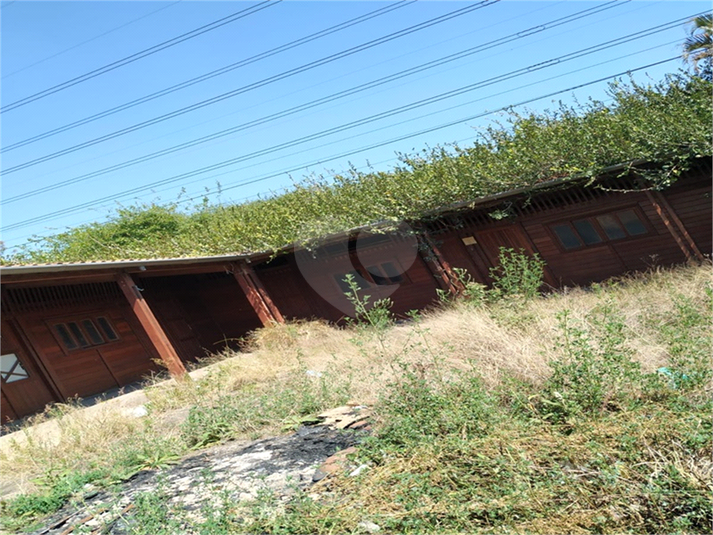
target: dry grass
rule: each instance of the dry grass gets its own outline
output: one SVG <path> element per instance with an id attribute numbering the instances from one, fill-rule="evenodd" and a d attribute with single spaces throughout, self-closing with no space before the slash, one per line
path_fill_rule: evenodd
<path id="1" fill-rule="evenodd" d="M 674 296 L 683 296 L 691 302 L 703 306 L 706 288 L 712 286 L 710 265 L 665 270 L 622 279 L 589 289 L 571 289 L 525 303 L 506 301 L 480 306 L 464 303 L 425 312 L 417 323 L 402 323 L 381 332 L 334 328 L 321 321 L 299 321 L 259 330 L 252 335 L 244 352 L 219 354 L 190 381 L 168 381 L 146 389 L 150 416 L 136 420 L 109 403 L 90 411 L 68 406 L 31 420 L 19 440 L 0 449 L 0 478 L 18 481 L 22 491 L 33 490 L 32 480 L 54 470 L 80 469 L 113 461 L 107 452 L 116 451 L 128 444 L 146 449 L 150 458 L 152 449 L 165 448 L 180 454 L 178 426 L 190 407 L 229 395 L 247 395 L 266 386 L 280 384 L 306 370 L 351 378 L 351 395 L 355 401 L 370 403 L 381 395 L 384 382 L 400 372 L 396 362 L 413 366 L 476 367 L 488 388 L 496 387 L 504 374 L 541 383 L 549 374 L 548 362 L 562 356 L 555 342 L 560 334 L 558 314 L 567 309 L 572 319 L 595 329 L 599 328 L 592 313 L 611 302 L 625 319 L 627 343 L 646 372 L 667 364 L 668 348 L 661 340 L 657 329 L 674 308 Z M 693 478 L 710 473 L 710 464 L 683 458 L 672 461 Z M 49 434 L 36 424 L 50 422 L 53 430 Z M 537 531 L 536 522 L 528 527 Z M 264 427 L 275 432 L 276 427 Z"/>

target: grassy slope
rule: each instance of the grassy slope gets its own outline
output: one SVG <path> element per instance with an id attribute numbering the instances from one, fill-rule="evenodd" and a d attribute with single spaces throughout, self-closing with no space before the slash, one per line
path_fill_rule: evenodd
<path id="1" fill-rule="evenodd" d="M 109 484 L 140 468 L 158 467 L 188 450 L 230 437 L 257 437 L 294 426 L 302 416 L 354 399 L 377 404 L 378 435 L 359 450 L 357 462 L 370 465 L 359 477 L 340 476 L 278 510 L 269 495 L 252 504 L 225 503 L 219 512 L 222 530 L 243 532 L 307 533 L 359 531 L 358 523 L 370 520 L 389 532 L 612 533 L 707 533 L 711 531 L 711 428 L 710 423 L 711 267 L 704 266 L 662 271 L 588 289 L 576 289 L 525 302 L 515 296 L 491 303 L 461 302 L 425 314 L 417 322 L 385 328 L 335 329 L 320 323 L 295 323 L 255 332 L 251 351 L 218 361 L 204 379 L 182 384 L 170 383 L 150 390 L 150 417 L 137 421 L 107 411 L 89 418 L 69 408 L 56 443 L 46 444 L 28 430 L 28 441 L 0 454 L 2 477 L 22 477 L 28 493 L 3 504 L 3 520 L 9 528 L 24 529 L 41 513 L 53 511 L 88 483 Z M 136 505 L 144 526 L 135 525 L 136 533 L 169 531 L 171 512 L 149 506 Z M 175 414 L 188 411 L 187 420 L 176 424 Z M 671 375 L 651 373 L 666 365 Z M 304 373 L 308 370 L 322 371 L 322 377 Z"/>

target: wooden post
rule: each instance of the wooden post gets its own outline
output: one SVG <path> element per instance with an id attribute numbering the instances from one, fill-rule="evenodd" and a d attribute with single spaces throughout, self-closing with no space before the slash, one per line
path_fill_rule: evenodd
<path id="1" fill-rule="evenodd" d="M 705 260 L 705 258 L 688 232 L 679 217 L 662 194 L 658 191 L 654 192 L 647 190 L 646 193 L 649 200 L 683 252 L 687 259 L 691 260 L 691 251 L 699 261 Z"/>
<path id="2" fill-rule="evenodd" d="M 126 273 L 117 274 L 117 281 L 121 289 L 128 301 L 132 309 L 155 348 L 166 365 L 171 375 L 175 377 L 181 377 L 186 375 L 186 370 L 182 362 L 168 338 L 130 275 Z"/>
<path id="3" fill-rule="evenodd" d="M 281 313 L 270 297 L 268 293 L 252 267 L 242 262 L 233 274 L 262 323 L 266 326 L 276 323 L 284 323 L 285 321 Z"/>
<path id="4" fill-rule="evenodd" d="M 452 295 L 457 296 L 465 290 L 465 286 L 463 282 L 459 280 L 457 275 L 438 247 L 430 237 L 426 231 L 422 231 L 419 235 L 419 253 L 443 290 L 450 292 Z"/>

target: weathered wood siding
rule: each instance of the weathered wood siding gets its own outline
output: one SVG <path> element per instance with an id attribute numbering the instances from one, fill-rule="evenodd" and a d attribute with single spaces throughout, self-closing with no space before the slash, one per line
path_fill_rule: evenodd
<path id="1" fill-rule="evenodd" d="M 694 181 L 683 181 L 664 191 L 663 195 L 677 214 L 686 229 L 702 253 L 709 255 L 713 252 L 712 248 L 713 238 L 712 210 L 713 200 L 711 178 L 710 173 L 702 174 Z"/>
<path id="2" fill-rule="evenodd" d="M 442 286 L 444 267 L 466 269 L 475 280 L 491 284 L 491 269 L 498 267 L 500 247 L 536 253 L 546 262 L 545 281 L 552 286 L 587 284 L 631 271 L 683 262 L 712 252 L 713 235 L 710 162 L 699 162 L 697 169 L 662 193 L 636 191 L 636 179 L 615 179 L 603 188 L 572 187 L 518 196 L 441 216 L 422 225 L 428 236 L 418 242 L 412 234 L 360 234 L 330 241 L 311 251 L 298 250 L 272 260 L 245 265 L 181 265 L 181 274 L 158 272 L 132 276 L 180 359 L 193 360 L 226 347 L 238 348 L 241 336 L 263 325 L 234 274 L 236 269 L 249 270 L 254 284 L 264 291 L 282 318 L 321 318 L 338 323 L 354 312 L 345 299 L 343 278 L 349 273 L 355 274 L 370 302 L 389 296 L 397 315 L 433 304 L 440 279 Z M 153 361 L 159 356 L 111 274 L 91 273 L 83 283 L 48 282 L 49 273 L 41 274 L 35 282 L 17 280 L 2 287 L 2 353 L 17 355 L 28 377 L 2 384 L 2 421 L 42 410 L 47 403 L 94 394 L 131 383 L 157 368 Z M 101 317 L 114 329 L 115 338 L 70 346 L 57 325 L 76 326 L 91 320 L 97 327 Z M 633 214 L 639 229 L 613 237 L 606 232 L 602 216 L 613 216 L 624 229 L 623 213 Z M 585 220 L 600 239 L 587 242 L 581 233 L 576 245 L 565 245 L 561 225 L 574 229 Z M 434 248 L 441 252 L 437 262 L 432 259 Z"/>
<path id="3" fill-rule="evenodd" d="M 300 251 L 288 255 L 282 259 L 256 267 L 256 272 L 284 316 L 288 318 L 302 318 L 317 317 L 337 322 L 343 319 L 348 312 L 339 306 L 345 303 L 344 290 L 338 281 L 354 270 L 363 277 L 359 282 L 364 295 L 370 295 L 370 302 L 389 296 L 394 303 L 393 312 L 399 314 L 424 307 L 432 303 L 436 296 L 436 279 L 417 252 L 415 238 L 386 235 L 378 235 L 354 240 L 347 240 L 317 248 L 313 251 Z M 379 270 L 384 276 L 384 265 L 393 266 L 403 279 L 397 282 L 383 281 L 379 284 L 369 272 L 370 268 Z"/>
<path id="4" fill-rule="evenodd" d="M 196 275 L 184 275 L 169 277 L 146 277 L 138 280 L 145 297 L 180 357 L 185 360 L 194 361 L 211 353 L 217 352 L 226 347 L 238 348 L 240 338 L 248 332 L 262 326 L 245 295 L 232 275 L 225 272 Z"/>
<path id="5" fill-rule="evenodd" d="M 46 381 L 37 361 L 18 335 L 16 328 L 10 321 L 2 319 L 2 355 L 14 354 L 18 359 L 23 371 L 27 374 L 28 378 L 3 383 L 1 388 L 2 396 L 1 402 L 2 422 L 15 419 L 41 410 L 48 404 L 59 400 L 57 395 Z"/>
<path id="6" fill-rule="evenodd" d="M 431 224 L 432 233 L 441 244 L 441 248 L 453 266 L 466 268 L 476 280 L 487 283 L 491 282 L 489 271 L 498 264 L 499 247 L 521 249 L 530 254 L 536 252 L 546 263 L 545 281 L 553 286 L 591 283 L 628 272 L 684 262 L 687 258 L 645 193 L 638 191 L 608 191 L 584 190 L 579 192 L 563 190 L 543 194 L 534 201 L 528 201 L 523 208 L 514 207 L 503 219 L 495 220 L 490 214 L 501 216 L 499 206 L 451 215 Z M 667 191 L 666 197 L 702 251 L 709 255 L 711 251 L 711 217 L 710 180 L 682 184 Z M 602 242 L 571 249 L 565 248 L 553 229 L 556 225 L 585 220 L 596 222 L 598 217 L 633 211 L 647 230 L 643 234 L 610 240 L 600 226 L 596 227 Z"/>

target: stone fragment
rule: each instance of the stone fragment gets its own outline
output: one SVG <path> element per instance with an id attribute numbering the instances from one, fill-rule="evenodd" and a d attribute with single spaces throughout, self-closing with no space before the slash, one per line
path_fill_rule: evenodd
<path id="1" fill-rule="evenodd" d="M 373 533 L 377 533 L 381 531 L 381 527 L 379 525 L 369 521 L 362 521 L 357 524 L 357 529 L 358 527 L 360 533 L 367 533 L 371 534 Z"/>

